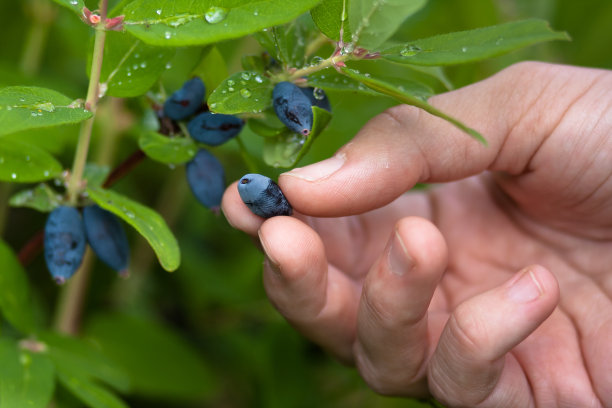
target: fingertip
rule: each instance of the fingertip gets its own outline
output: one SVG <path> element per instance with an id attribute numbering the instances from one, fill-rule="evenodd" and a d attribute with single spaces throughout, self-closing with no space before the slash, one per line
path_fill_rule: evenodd
<path id="1" fill-rule="evenodd" d="M 232 227 L 243 231 L 248 234 L 253 236 L 257 234 L 257 232 L 264 221 L 264 219 L 252 213 L 244 203 L 240 197 L 237 187 L 237 182 L 233 182 L 225 191 L 222 200 L 221 209 L 228 222 Z"/>
<path id="2" fill-rule="evenodd" d="M 445 269 L 448 261 L 448 251 L 445 239 L 441 233 L 435 225 L 427 219 L 420 217 L 411 216 L 400 219 L 396 224 L 395 230 L 401 240 L 401 244 L 406 252 L 412 259 L 415 265 L 419 265 L 423 267 L 414 269 L 417 272 L 422 271 L 426 273 L 434 272 L 440 276 Z"/>

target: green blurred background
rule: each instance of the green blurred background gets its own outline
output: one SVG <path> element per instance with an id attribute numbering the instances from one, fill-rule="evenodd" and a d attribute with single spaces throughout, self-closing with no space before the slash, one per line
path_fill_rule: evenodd
<path id="1" fill-rule="evenodd" d="M 246 235 L 232 229 L 223 218 L 201 207 L 188 191 L 182 167 L 172 168 L 147 160 L 113 188 L 156 209 L 164 216 L 178 238 L 184 258 L 180 269 L 171 275 L 160 268 L 147 244 L 130 229 L 132 252 L 131 277 L 124 281 L 95 260 L 83 318 L 83 335 L 95 339 L 139 381 L 133 384 L 133 392 L 124 397 L 132 407 L 395 407 L 427 406 L 415 401 L 382 397 L 368 390 L 355 371 L 337 363 L 317 347 L 301 337 L 276 313 L 265 297 L 261 281 L 262 256 Z M 430 0 L 429 5 L 407 21 L 395 38 L 401 41 L 532 17 L 547 19 L 555 30 L 568 31 L 573 41 L 542 44 L 480 63 L 468 64 L 445 70 L 455 87 L 478 81 L 519 60 L 535 60 L 604 68 L 612 68 L 612 3 L 608 0 Z M 0 23 L 2 38 L 0 49 L 0 85 L 35 85 L 53 88 L 73 98 L 84 97 L 87 88 L 86 63 L 93 32 L 71 14 L 47 0 L 0 0 Z M 143 101 L 105 98 L 101 105 L 89 159 L 114 167 L 137 148 L 137 139 L 145 106 Z M 367 120 L 395 103 L 389 99 L 367 97 L 341 92 L 329 94 L 335 114 L 329 127 L 299 165 L 325 158 L 350 139 Z M 44 223 L 45 215 L 26 209 L 6 208 L 7 197 L 25 186 L 0 184 L 0 226 L 5 240 L 17 251 Z M 67 126 L 8 136 L 32 141 L 59 156 L 66 168 L 70 167 L 78 128 Z M 58 290 L 49 277 L 41 256 L 27 268 L 42 318 L 51 321 Z M 163 84 L 168 91 L 178 88 L 201 58 L 201 48 L 180 49 L 163 78 Z M 217 44 L 232 73 L 240 70 L 240 56 L 261 52 L 256 42 L 250 39 Z M 228 181 L 235 180 L 248 171 L 234 142 L 213 150 L 225 165 Z M 262 141 L 246 129 L 243 134 L 248 149 L 257 157 Z M 80 406 L 60 389 L 57 406 L 75 407 Z M 259 162 L 259 172 L 275 177 L 279 172 Z M 386 64 L 383 68 L 402 75 L 402 68 Z"/>

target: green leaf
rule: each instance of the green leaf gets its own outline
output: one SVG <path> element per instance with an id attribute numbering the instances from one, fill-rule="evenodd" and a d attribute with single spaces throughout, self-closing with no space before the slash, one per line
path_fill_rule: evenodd
<path id="1" fill-rule="evenodd" d="M 158 213 L 143 205 L 110 190 L 106 190 L 99 188 L 87 188 L 88 196 L 101 207 L 113 213 L 121 218 L 137 230 L 149 243 L 153 249 L 162 267 L 168 271 L 174 271 L 180 266 L 180 250 L 177 241 L 164 220 Z"/>
<path id="2" fill-rule="evenodd" d="M 215 113 L 234 114 L 249 112 L 259 112 L 271 106 L 273 85 L 268 77 L 256 72 L 244 71 L 232 75 L 213 91 L 208 100 L 209 109 Z"/>
<path id="3" fill-rule="evenodd" d="M 110 167 L 105 165 L 101 165 L 94 163 L 87 163 L 84 170 L 83 177 L 87 182 L 87 187 L 98 187 L 102 185 L 106 179 L 110 172 Z"/>
<path id="4" fill-rule="evenodd" d="M 149 397 L 158 398 L 200 399 L 210 394 L 214 389 L 214 376 L 203 360 L 196 348 L 189 344 L 183 336 L 168 327 L 150 320 L 122 315 L 100 315 L 90 320 L 85 331 L 101 348 L 106 355 L 122 367 L 129 375 L 132 381 L 132 393 Z"/>
<path id="5" fill-rule="evenodd" d="M 275 167 L 283 167 L 287 168 L 295 166 L 309 150 L 312 144 L 325 128 L 331 119 L 332 115 L 326 110 L 314 106 L 312 107 L 313 115 L 313 126 L 309 136 L 304 136 L 287 130 L 278 136 L 266 138 L 264 142 L 263 154 L 263 158 L 266 164 Z"/>
<path id="6" fill-rule="evenodd" d="M 5 138 L 0 138 L 0 181 L 19 182 L 25 183 L 42 181 L 54 178 L 60 175 L 62 171 L 62 165 L 55 158 L 45 151 L 40 149 L 36 146 Z"/>
<path id="7" fill-rule="evenodd" d="M 253 118 L 249 119 L 247 123 L 250 129 L 255 133 L 260 136 L 265 137 L 275 137 L 287 132 L 287 127 L 280 121 L 275 113 L 272 109 L 266 109 L 262 114 L 262 118 Z"/>
<path id="8" fill-rule="evenodd" d="M 4 242 L 0 240 L 0 267 L 0 289 L 0 309 L 6 320 L 23 333 L 28 334 L 34 331 L 34 323 L 33 306 L 30 300 L 30 289 L 26 273 L 22 266 L 10 247 Z"/>
<path id="9" fill-rule="evenodd" d="M 318 32 L 315 28 L 311 18 L 306 14 L 296 19 L 285 25 L 273 27 L 267 30 L 256 33 L 255 36 L 258 41 L 276 60 L 283 63 L 283 65 L 291 67 L 301 67 L 305 65 L 306 61 L 306 47 Z"/>
<path id="10" fill-rule="evenodd" d="M 286 1 L 282 0 L 245 0 L 241 1 L 223 0 L 203 0 L 195 2 L 191 0 L 135 0 L 123 9 L 126 16 L 125 27 L 133 35 L 152 45 L 168 46 L 204 45 L 224 40 L 241 37 L 270 27 L 288 22 L 317 5 L 321 0 Z"/>
<path id="11" fill-rule="evenodd" d="M 348 17 L 352 31 L 352 42 L 354 46 L 358 46 L 370 50 L 374 50 L 388 39 L 397 30 L 404 20 L 418 11 L 425 6 L 428 0 L 350 0 L 348 3 Z"/>
<path id="12" fill-rule="evenodd" d="M 9 204 L 14 207 L 24 207 L 33 209 L 42 212 L 50 212 L 62 204 L 62 197 L 56 193 L 53 189 L 46 184 L 42 183 L 31 189 L 23 190 L 13 195 L 9 200 Z"/>
<path id="13" fill-rule="evenodd" d="M 119 366 L 100 352 L 99 346 L 94 343 L 87 340 L 61 335 L 55 333 L 47 332 L 40 335 L 47 347 L 46 352 L 55 365 L 58 371 L 88 380 L 95 380 L 102 381 L 118 390 L 126 392 L 130 389 L 130 379 L 120 366 Z"/>
<path id="14" fill-rule="evenodd" d="M 15 86 L 0 89 L 0 124 L 0 136 L 24 130 L 80 122 L 91 117 L 92 113 L 86 110 L 73 100 L 55 91 L 49 89 L 34 87 Z"/>
<path id="15" fill-rule="evenodd" d="M 340 40 L 340 32 L 342 29 L 344 43 L 349 43 L 351 40 L 351 31 L 349 21 L 347 17 L 349 0 L 326 0 L 311 10 L 311 15 L 314 22 L 321 32 L 329 38 L 337 42 Z M 344 19 L 343 16 L 343 10 L 344 12 Z"/>
<path id="16" fill-rule="evenodd" d="M 53 395 L 54 387 L 54 366 L 46 356 L 19 349 L 16 343 L 7 339 L 0 339 L 0 376 L 0 407 L 5 408 L 13 407 L 26 408 L 46 408 L 49 404 Z"/>
<path id="17" fill-rule="evenodd" d="M 359 92 L 363 94 L 380 96 L 380 93 L 369 88 L 362 83 L 339 73 L 331 71 L 323 75 L 316 74 L 308 78 L 308 85 L 326 90 Z M 404 78 L 388 77 L 381 78 L 382 79 L 400 90 L 403 90 L 414 95 L 423 100 L 425 100 L 434 95 L 433 90 L 428 86 L 420 82 Z"/>
<path id="18" fill-rule="evenodd" d="M 82 0 L 54 0 L 56 3 L 60 5 L 69 9 L 75 13 L 80 17 L 82 15 L 82 11 L 85 6 L 84 1 Z"/>
<path id="19" fill-rule="evenodd" d="M 101 80 L 106 87 L 108 95 L 119 97 L 133 97 L 143 95 L 152 87 L 165 71 L 167 63 L 175 55 L 175 49 L 164 47 L 156 47 L 148 45 L 126 33 L 118 32 L 108 32 L 104 52 Z"/>
<path id="20" fill-rule="evenodd" d="M 395 62 L 419 65 L 452 65 L 476 61 L 504 54 L 539 42 L 555 40 L 569 40 L 567 33 L 552 31 L 546 21 L 535 19 L 529 19 L 466 31 L 443 34 L 388 48 L 381 51 L 381 56 Z"/>
<path id="21" fill-rule="evenodd" d="M 168 137 L 153 131 L 142 133 L 138 141 L 139 146 L 145 153 L 150 158 L 159 162 L 169 164 L 179 164 L 184 163 L 192 159 L 195 155 L 197 151 L 197 147 L 193 139 L 186 137 Z"/>
<path id="22" fill-rule="evenodd" d="M 127 404 L 114 394 L 107 389 L 93 382 L 81 377 L 76 376 L 72 374 L 63 372 L 62 370 L 58 370 L 58 379 L 72 394 L 89 407 L 94 408 L 129 408 Z"/>
<path id="23" fill-rule="evenodd" d="M 403 103 L 420 108 L 433 115 L 444 119 L 482 143 L 486 145 L 486 141 L 480 133 L 464 124 L 458 120 L 440 111 L 417 96 L 410 93 L 406 90 L 402 90 L 396 87 L 391 84 L 371 77 L 352 69 L 347 68 L 343 68 L 342 72 L 351 78 L 361 82 L 368 87 L 383 94 L 390 96 Z"/>

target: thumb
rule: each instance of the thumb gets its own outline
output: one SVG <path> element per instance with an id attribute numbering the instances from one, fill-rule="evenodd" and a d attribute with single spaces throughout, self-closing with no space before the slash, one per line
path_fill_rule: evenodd
<path id="1" fill-rule="evenodd" d="M 279 184 L 297 211 L 312 216 L 343 216 L 361 213 L 387 204 L 419 182 L 441 182 L 455 180 L 479 173 L 487 169 L 504 171 L 516 174 L 521 172 L 567 108 L 560 102 L 550 102 L 551 96 L 571 79 L 573 68 L 539 63 L 522 63 L 513 66 L 488 79 L 461 89 L 433 97 L 429 103 L 481 132 L 488 141 L 488 147 L 481 144 L 445 121 L 413 107 L 405 105 L 396 106 L 377 116 L 367 123 L 351 142 L 341 148 L 333 157 L 306 167 L 293 169 L 279 178 Z M 536 111 L 545 109 L 547 115 L 538 115 Z M 523 139 L 520 129 L 526 130 Z"/>

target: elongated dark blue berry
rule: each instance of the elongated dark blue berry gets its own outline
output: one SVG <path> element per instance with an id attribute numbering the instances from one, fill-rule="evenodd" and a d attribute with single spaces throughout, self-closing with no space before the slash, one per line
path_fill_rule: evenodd
<path id="1" fill-rule="evenodd" d="M 117 216 L 110 212 L 103 209 L 97 205 L 92 205 L 83 208 L 83 220 L 87 241 L 100 260 L 116 271 L 121 275 L 126 275 L 129 261 L 129 253 L 130 249 L 126 234 Z"/>
<path id="2" fill-rule="evenodd" d="M 187 163 L 186 168 L 186 177 L 191 190 L 195 197 L 201 204 L 210 209 L 215 211 L 219 209 L 225 186 L 225 176 L 223 167 L 216 157 L 206 150 L 201 148 L 192 160 Z"/>
<path id="3" fill-rule="evenodd" d="M 310 99 L 301 90 L 298 86 L 290 82 L 280 82 L 274 86 L 273 95 L 273 106 L 277 116 L 281 122 L 291 130 L 302 135 L 309 135 L 312 129 L 313 117 Z"/>
<path id="4" fill-rule="evenodd" d="M 309 87 L 304 88 L 299 88 L 309 99 L 312 105 L 313 105 L 331 112 L 331 105 L 327 96 L 323 89 L 319 88 Z"/>
<path id="5" fill-rule="evenodd" d="M 72 276 L 77 270 L 82 262 L 86 247 L 86 241 L 83 222 L 79 213 L 74 207 L 60 206 L 52 211 L 49 215 L 46 222 L 44 230 L 44 256 L 49 271 L 57 284 L 62 284 Z"/>
<path id="6" fill-rule="evenodd" d="M 241 178 L 238 184 L 238 190 L 242 200 L 253 213 L 265 218 L 282 215 L 292 215 L 292 207 L 276 183 L 268 177 L 258 174 L 247 174 Z"/>
<path id="7" fill-rule="evenodd" d="M 188 129 L 192 138 L 200 142 L 208 145 L 215 146 L 222 144 L 239 134 L 244 125 L 244 121 L 234 115 L 220 114 L 216 114 L 209 112 L 204 112 L 194 117 L 188 124 Z"/>
<path id="8" fill-rule="evenodd" d="M 181 88 L 173 93 L 164 103 L 164 112 L 166 116 L 174 120 L 182 120 L 196 113 L 201 106 L 205 95 L 205 85 L 199 77 L 196 77 L 185 82 Z"/>

